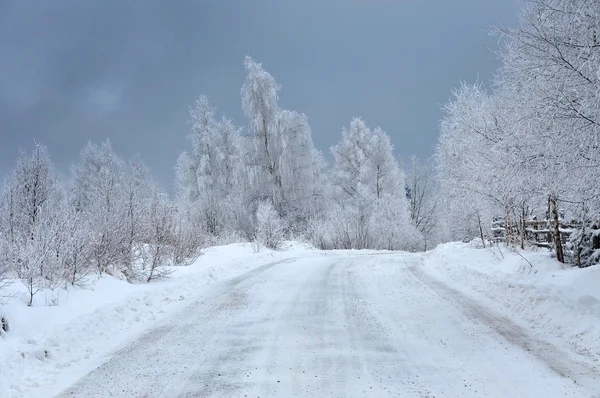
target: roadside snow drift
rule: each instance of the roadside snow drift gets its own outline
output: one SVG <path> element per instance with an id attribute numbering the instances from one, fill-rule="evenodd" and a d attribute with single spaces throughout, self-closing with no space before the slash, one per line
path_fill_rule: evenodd
<path id="1" fill-rule="evenodd" d="M 427 271 L 446 284 L 466 293 L 522 320 L 532 329 L 541 335 L 554 337 L 558 341 L 568 343 L 574 351 L 600 361 L 600 265 L 581 269 L 561 264 L 545 250 L 535 251 L 522 251 L 508 250 L 504 245 L 483 249 L 475 243 L 448 243 L 439 246 L 435 249 L 422 255 Z"/>

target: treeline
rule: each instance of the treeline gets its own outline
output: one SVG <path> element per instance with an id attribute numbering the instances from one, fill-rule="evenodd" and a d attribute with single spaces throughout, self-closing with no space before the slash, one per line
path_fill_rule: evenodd
<path id="1" fill-rule="evenodd" d="M 143 163 L 136 159 L 127 164 L 114 153 L 108 140 L 99 145 L 89 143 L 81 153 L 80 160 L 72 167 L 72 178 L 68 181 L 60 180 L 52 164 L 47 148 L 37 144 L 31 154 L 23 152 L 19 155 L 14 169 L 5 181 L 0 202 L 0 271 L 4 280 L 9 277 L 21 280 L 29 291 L 29 305 L 38 291 L 85 283 L 92 273 L 107 273 L 117 276 L 148 281 L 164 275 L 165 265 L 193 255 L 197 248 L 184 246 L 179 237 L 182 227 L 177 221 L 176 209 L 165 194 L 153 181 Z"/>
<path id="2" fill-rule="evenodd" d="M 277 248 L 284 238 L 307 240 L 324 249 L 363 249 L 418 250 L 430 245 L 435 204 L 432 195 L 431 169 L 412 159 L 408 179 L 394 155 L 389 136 L 380 128 L 370 129 L 362 119 L 354 119 L 343 131 L 340 143 L 331 149 L 335 163 L 328 168 L 322 154 L 314 147 L 307 117 L 295 111 L 280 109 L 278 102 L 279 84 L 261 65 L 248 57 L 245 61 L 247 76 L 242 88 L 242 106 L 249 123 L 245 131 L 226 118 L 218 118 L 207 97 L 201 96 L 191 108 L 190 149 L 179 156 L 176 163 L 176 194 L 171 199 L 156 183 L 141 160 L 124 161 L 115 154 L 109 141 L 88 144 L 73 167 L 68 181 L 59 178 L 46 147 L 40 144 L 30 153 L 21 152 L 13 170 L 5 181 L 0 200 L 0 283 L 15 279 L 22 280 L 29 292 L 29 305 L 39 290 L 88 283 L 90 275 L 104 273 L 131 280 L 149 281 L 165 275 L 171 267 L 195 258 L 209 244 L 254 240 L 259 245 Z"/>
<path id="3" fill-rule="evenodd" d="M 452 240 L 476 236 L 489 236 L 489 229 L 494 218 L 500 218 L 506 226 L 508 243 L 523 245 L 527 219 L 548 220 L 553 237 L 553 247 L 559 262 L 574 261 L 583 266 L 597 262 L 600 254 L 593 246 L 600 222 L 600 0 L 529 0 L 521 15 L 518 29 L 498 29 L 494 32 L 502 37 L 501 65 L 489 91 L 480 84 L 463 85 L 453 93 L 453 99 L 446 105 L 436 156 L 436 165 L 440 183 L 441 205 L 446 209 L 441 215 L 443 240 Z M 566 248 L 561 243 L 559 226 L 562 220 L 577 220 L 583 226 L 571 234 Z M 567 252 L 574 256 L 567 259 Z"/>

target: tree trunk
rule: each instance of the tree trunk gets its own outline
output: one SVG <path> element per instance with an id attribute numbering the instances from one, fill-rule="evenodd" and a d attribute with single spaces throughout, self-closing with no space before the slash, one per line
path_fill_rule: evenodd
<path id="1" fill-rule="evenodd" d="M 565 263 L 562 242 L 560 234 L 559 225 L 559 219 L 557 203 L 557 198 L 555 195 L 551 195 L 549 198 L 552 219 L 553 221 L 553 237 L 556 255 L 557 260 L 562 263 Z"/>
<path id="2" fill-rule="evenodd" d="M 522 206 L 521 221 L 521 233 L 520 246 L 521 250 L 524 250 L 524 244 L 526 229 L 526 224 L 525 217 L 526 219 L 525 210 L 525 206 L 524 202 Z"/>
<path id="3" fill-rule="evenodd" d="M 271 176 L 274 175 L 274 167 L 271 161 L 271 158 L 269 148 L 269 144 L 268 129 L 266 120 L 263 114 L 263 141 L 264 149 L 266 157 L 266 161 L 269 173 Z"/>
<path id="4" fill-rule="evenodd" d="M 29 295 L 27 306 L 30 307 L 32 306 L 35 293 L 34 290 L 33 282 L 32 278 L 28 278 L 27 282 L 27 286 Z"/>
<path id="5" fill-rule="evenodd" d="M 505 202 L 505 241 L 507 245 L 513 244 L 512 243 L 512 232 L 510 216 L 509 213 L 508 206 Z"/>
<path id="6" fill-rule="evenodd" d="M 482 243 L 484 249 L 486 247 L 484 237 L 483 231 L 481 223 L 481 218 L 478 214 L 478 224 L 480 235 L 480 236 Z"/>

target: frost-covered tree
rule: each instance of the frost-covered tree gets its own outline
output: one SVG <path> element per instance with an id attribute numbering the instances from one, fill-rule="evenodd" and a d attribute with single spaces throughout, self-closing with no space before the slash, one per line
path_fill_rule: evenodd
<path id="1" fill-rule="evenodd" d="M 2 199 L 0 202 L 0 240 L 2 244 L 2 249 L 0 252 L 0 259 L 3 265 L 3 275 L 8 274 L 8 271 L 14 268 L 15 261 L 13 249 L 22 228 L 23 223 L 21 221 L 20 210 L 18 207 L 18 194 L 14 176 L 10 175 L 4 181 L 2 189 Z"/>
<path id="2" fill-rule="evenodd" d="M 168 276 L 171 272 L 169 265 L 173 265 L 174 255 L 173 247 L 175 227 L 174 226 L 174 218 L 175 214 L 173 205 L 169 201 L 166 194 L 155 188 L 150 192 L 149 204 L 147 210 L 147 222 L 144 233 L 145 239 L 145 244 L 140 247 L 141 255 L 141 261 L 136 273 L 137 278 L 141 277 L 147 282 Z"/>
<path id="3" fill-rule="evenodd" d="M 14 168 L 4 185 L 0 228 L 5 252 L 2 259 L 5 268 L 10 267 L 24 284 L 29 292 L 28 305 L 32 305 L 34 296 L 40 289 L 56 287 L 61 280 L 60 247 L 57 243 L 61 233 L 60 226 L 61 188 L 46 147 L 37 143 L 31 155 L 21 151 Z"/>
<path id="4" fill-rule="evenodd" d="M 77 211 L 82 212 L 92 233 L 92 258 L 99 272 L 125 272 L 130 258 L 128 242 L 129 234 L 127 223 L 126 194 L 127 177 L 125 163 L 115 154 L 108 140 L 99 145 L 90 142 L 81 153 L 80 160 L 73 168 L 74 179 L 75 203 Z"/>
<path id="5" fill-rule="evenodd" d="M 379 128 L 372 132 L 361 119 L 356 118 L 352 121 L 348 130 L 343 129 L 341 142 L 331 149 L 335 161 L 332 177 L 334 205 L 330 214 L 339 220 L 333 224 L 334 245 L 343 248 L 384 248 L 388 249 L 411 248 L 415 231 L 409 221 L 408 206 L 405 190 L 404 175 L 393 155 L 393 147 L 387 135 Z"/>
<path id="6" fill-rule="evenodd" d="M 246 164 L 246 172 L 249 189 L 245 201 L 248 208 L 252 213 L 260 201 L 270 201 L 286 225 L 286 229 L 291 233 L 302 233 L 310 219 L 322 216 L 324 200 L 324 171 L 325 163 L 321 154 L 314 148 L 309 124 L 306 116 L 295 111 L 281 110 L 278 104 L 278 93 L 281 87 L 275 80 L 261 65 L 250 58 L 246 58 L 245 65 L 247 72 L 246 80 L 242 88 L 242 107 L 250 122 L 249 129 L 252 135 L 247 141 Z"/>
<path id="7" fill-rule="evenodd" d="M 10 263 L 5 260 L 4 255 L 0 260 L 0 305 L 4 304 L 5 296 L 3 293 L 4 289 L 11 285 L 12 282 L 10 278 L 10 274 L 11 270 Z M 8 247 L 7 242 L 4 237 L 0 236 L 0 249 L 4 254 L 8 253 L 9 248 Z"/>
<path id="8" fill-rule="evenodd" d="M 249 121 L 249 129 L 252 134 L 252 151 L 248 160 L 252 175 L 253 195 L 252 202 L 257 203 L 264 200 L 271 201 L 279 213 L 281 209 L 281 193 L 282 183 L 280 166 L 281 142 L 277 128 L 277 116 L 279 112 L 278 99 L 278 92 L 281 87 L 269 73 L 265 71 L 261 64 L 256 62 L 251 57 L 246 57 L 244 64 L 247 72 L 247 76 L 241 91 L 242 97 L 242 108 Z"/>
<path id="9" fill-rule="evenodd" d="M 496 201 L 494 196 L 496 192 L 489 192 L 496 186 L 488 185 L 488 181 L 497 165 L 492 162 L 492 151 L 487 152 L 499 142 L 493 133 L 487 117 L 489 97 L 480 85 L 463 85 L 454 94 L 453 100 L 445 106 L 445 117 L 441 122 L 440 135 L 436 152 L 436 162 L 440 183 L 440 191 L 445 211 L 441 214 L 442 227 L 446 226 L 445 239 L 467 239 L 476 236 L 487 236 L 496 208 L 502 205 L 502 200 Z"/>
<path id="10" fill-rule="evenodd" d="M 405 176 L 393 153 L 394 148 L 389 137 L 379 126 L 372 132 L 371 143 L 372 152 L 369 159 L 371 164 L 374 182 L 376 201 L 373 224 L 373 231 L 376 241 L 375 247 L 390 250 L 403 249 L 416 250 L 420 237 L 417 230 L 410 221 L 408 203 L 406 192 Z"/>
<path id="11" fill-rule="evenodd" d="M 192 131 L 189 137 L 192 142 L 192 151 L 181 154 L 176 167 L 178 179 L 178 195 L 180 199 L 189 203 L 202 229 L 202 234 L 215 237 L 221 235 L 226 229 L 231 228 L 236 224 L 234 209 L 240 205 L 240 179 L 241 155 L 238 130 L 231 121 L 225 118 L 217 122 L 214 116 L 214 109 L 210 104 L 207 97 L 201 96 L 190 110 L 190 114 L 192 122 Z"/>
<path id="12" fill-rule="evenodd" d="M 516 135 L 519 130 L 505 109 L 502 97 L 497 94 L 488 94 L 480 84 L 470 85 L 463 84 L 454 94 L 453 99 L 445 107 L 445 117 L 442 121 L 438 146 L 436 156 L 442 196 L 449 200 L 444 203 L 450 206 L 449 211 L 445 212 L 446 224 L 451 228 L 450 239 L 473 237 L 474 232 L 483 239 L 488 236 L 492 218 L 502 218 L 507 226 L 507 238 L 511 240 L 516 239 L 516 232 L 510 227 L 517 222 L 521 225 L 522 209 L 531 198 L 531 186 L 522 172 L 526 165 L 524 147 L 514 144 Z M 468 203 L 459 203 L 463 198 L 468 198 Z"/>
<path id="13" fill-rule="evenodd" d="M 423 239 L 422 249 L 427 250 L 439 240 L 438 231 L 439 226 L 438 222 L 438 211 L 439 198 L 435 178 L 435 171 L 433 164 L 421 162 L 416 156 L 412 156 L 409 161 L 406 179 L 407 193 L 409 200 L 410 219 L 421 235 Z"/>
<path id="14" fill-rule="evenodd" d="M 296 231 L 301 231 L 309 218 L 318 216 L 322 213 L 324 194 L 324 176 L 325 162 L 320 152 L 316 150 L 313 144 L 310 127 L 306 116 L 293 111 L 282 110 L 277 115 L 276 129 L 278 134 L 280 152 L 278 169 L 281 175 L 281 202 L 280 213 L 287 219 L 287 223 Z"/>
<path id="15" fill-rule="evenodd" d="M 354 119 L 350 125 L 350 129 L 342 131 L 342 141 L 330 149 L 335 160 L 332 178 L 335 200 L 340 209 L 346 207 L 348 213 L 341 218 L 351 220 L 347 225 L 350 229 L 336 232 L 345 237 L 344 248 L 367 248 L 372 246 L 372 236 L 370 232 L 371 225 L 370 221 L 377 199 L 377 193 L 374 185 L 373 170 L 370 160 L 372 142 L 371 137 L 372 133 L 361 119 Z"/>
<path id="16" fill-rule="evenodd" d="M 154 184 L 151 178 L 149 171 L 142 161 L 137 157 L 130 162 L 129 168 L 124 177 L 125 183 L 123 187 L 125 220 L 124 218 L 126 239 L 125 244 L 125 261 L 123 265 L 126 267 L 126 273 L 129 277 L 133 275 L 133 265 L 138 260 L 140 248 L 145 239 L 145 231 L 148 215 L 148 209 L 150 205 L 153 187 Z"/>
<path id="17" fill-rule="evenodd" d="M 61 258 L 65 282 L 73 286 L 80 285 L 87 285 L 90 281 L 89 276 L 98 270 L 94 265 L 92 259 L 93 240 L 94 234 L 90 228 L 84 212 L 78 210 L 76 206 L 76 198 L 72 190 L 66 194 L 67 197 L 62 206 L 61 214 L 63 218 L 61 224 Z"/>

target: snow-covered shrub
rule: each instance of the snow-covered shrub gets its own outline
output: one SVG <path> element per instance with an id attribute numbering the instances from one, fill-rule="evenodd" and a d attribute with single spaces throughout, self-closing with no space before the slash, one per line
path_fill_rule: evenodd
<path id="1" fill-rule="evenodd" d="M 56 238 L 56 234 L 49 225 L 38 225 L 32 232 L 34 239 L 22 237 L 14 241 L 14 249 L 10 252 L 15 260 L 15 271 L 18 278 L 26 286 L 28 293 L 28 305 L 32 306 L 34 296 L 41 290 L 47 288 L 52 290 L 57 288 L 64 279 L 64 274 L 55 250 L 54 239 Z"/>
<path id="2" fill-rule="evenodd" d="M 63 278 L 66 283 L 72 286 L 82 286 L 90 283 L 90 276 L 94 274 L 97 270 L 92 260 L 92 230 L 83 213 L 78 211 L 71 203 L 67 202 L 64 206 L 61 223 L 59 248 L 60 254 L 61 267 L 63 271 Z"/>
<path id="3" fill-rule="evenodd" d="M 148 216 L 145 237 L 147 244 L 141 246 L 140 265 L 136 273 L 137 278 L 141 277 L 147 282 L 168 276 L 172 271 L 169 267 L 173 265 L 174 219 L 174 208 L 169 204 L 165 195 L 159 192 L 154 192 L 150 204 L 148 211 Z"/>
<path id="4" fill-rule="evenodd" d="M 247 241 L 246 236 L 241 232 L 231 228 L 228 228 L 222 232 L 216 239 L 214 243 L 217 245 L 225 245 L 234 243 L 245 242 Z"/>
<path id="5" fill-rule="evenodd" d="M 0 232 L 0 305 L 2 305 L 5 297 L 4 290 L 6 288 L 11 284 L 11 280 L 9 278 L 9 274 L 11 270 L 9 258 L 8 253 L 8 246 L 6 241 L 6 237 Z"/>
<path id="6" fill-rule="evenodd" d="M 320 218 L 313 218 L 308 221 L 306 230 L 305 235 L 305 239 L 307 240 L 316 247 L 322 250 L 326 250 L 334 248 L 332 241 L 331 231 L 328 227 L 329 224 L 324 220 Z"/>
<path id="7" fill-rule="evenodd" d="M 279 215 L 270 202 L 261 202 L 257 208 L 256 217 L 256 222 L 255 241 L 260 244 L 272 249 L 277 249 L 284 237 L 284 225 Z"/>
<path id="8" fill-rule="evenodd" d="M 153 244 L 148 244 L 142 246 L 139 250 L 139 258 L 134 266 L 134 271 L 135 279 L 146 282 L 167 277 L 173 272 L 173 257 L 169 247 Z"/>
<path id="9" fill-rule="evenodd" d="M 186 265 L 197 258 L 201 254 L 203 246 L 204 248 L 208 240 L 207 236 L 197 226 L 198 219 L 193 212 L 189 203 L 179 203 L 174 210 L 173 223 L 173 239 L 172 243 L 173 257 L 173 261 L 175 265 Z"/>

